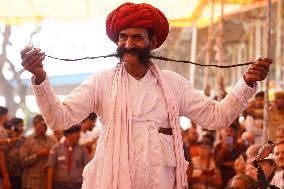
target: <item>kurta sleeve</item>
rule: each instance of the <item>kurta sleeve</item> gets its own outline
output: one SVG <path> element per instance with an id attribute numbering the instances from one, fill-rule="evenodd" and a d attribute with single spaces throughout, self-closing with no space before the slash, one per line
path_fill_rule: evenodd
<path id="1" fill-rule="evenodd" d="M 91 76 L 84 82 L 80 86 L 75 89 L 62 101 L 59 100 L 51 86 L 49 79 L 47 78 L 39 85 L 34 85 L 34 77 L 32 77 L 32 86 L 36 99 L 37 105 L 47 124 L 52 130 L 59 130 L 66 129 L 74 125 L 79 123 L 88 116 L 91 112 L 95 112 L 99 111 L 100 107 L 100 93 L 99 84 L 98 80 L 96 76 Z"/>
<path id="2" fill-rule="evenodd" d="M 182 92 L 182 96 L 180 104 L 180 114 L 187 117 L 197 124 L 205 128 L 210 129 L 215 129 L 224 127 L 228 126 L 240 115 L 247 105 L 247 101 L 253 96 L 257 89 L 249 87 L 245 82 L 243 78 L 239 81 L 233 90 L 228 93 L 224 99 L 219 102 L 210 99 L 204 95 L 201 94 L 193 88 L 189 81 L 183 78 L 182 85 L 185 85 Z"/>

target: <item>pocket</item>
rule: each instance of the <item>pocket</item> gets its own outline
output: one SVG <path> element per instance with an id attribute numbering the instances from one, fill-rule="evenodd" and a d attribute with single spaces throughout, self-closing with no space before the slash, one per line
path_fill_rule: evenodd
<path id="1" fill-rule="evenodd" d="M 161 153 L 163 161 L 165 165 L 165 166 L 176 167 L 176 159 L 175 155 L 174 146 L 173 137 L 170 135 L 160 134 L 159 133 L 160 137 Z"/>

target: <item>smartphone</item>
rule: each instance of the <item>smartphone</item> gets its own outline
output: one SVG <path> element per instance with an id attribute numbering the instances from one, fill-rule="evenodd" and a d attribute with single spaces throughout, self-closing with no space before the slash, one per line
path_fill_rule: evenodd
<path id="1" fill-rule="evenodd" d="M 227 136 L 226 139 L 226 143 L 232 146 L 233 146 L 233 137 L 231 136 Z"/>

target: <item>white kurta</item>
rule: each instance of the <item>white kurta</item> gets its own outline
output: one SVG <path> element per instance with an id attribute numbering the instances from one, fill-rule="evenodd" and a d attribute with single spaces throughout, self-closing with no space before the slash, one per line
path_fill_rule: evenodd
<path id="1" fill-rule="evenodd" d="M 175 181 L 175 168 L 176 164 L 174 150 L 173 140 L 172 136 L 162 134 L 157 132 L 159 127 L 170 127 L 167 108 L 164 95 L 154 75 L 149 70 L 146 75 L 139 81 L 128 75 L 133 118 L 132 123 L 133 130 L 135 170 L 135 189 L 145 188 L 150 189 L 172 189 Z M 48 126 L 52 129 L 66 129 L 73 125 L 78 123 L 88 116 L 89 112 L 97 112 L 102 125 L 107 125 L 109 120 L 110 94 L 115 68 L 95 74 L 97 75 L 92 76 L 76 89 L 61 103 L 54 93 L 47 79 L 39 85 L 33 85 L 34 91 L 39 108 L 46 121 Z M 233 91 L 228 94 L 225 99 L 220 102 L 214 102 L 194 90 L 189 81 L 174 72 L 166 71 L 162 71 L 162 73 L 179 103 L 179 115 L 188 117 L 197 124 L 209 129 L 215 129 L 229 125 L 243 110 L 247 104 L 247 100 L 252 97 L 256 90 L 246 85 L 242 78 Z M 101 162 L 105 152 L 105 145 L 102 139 L 105 132 L 106 127 L 102 127 L 95 156 L 91 162 L 86 166 L 83 174 L 84 180 L 83 189 L 101 189 L 100 184 L 102 173 Z"/>

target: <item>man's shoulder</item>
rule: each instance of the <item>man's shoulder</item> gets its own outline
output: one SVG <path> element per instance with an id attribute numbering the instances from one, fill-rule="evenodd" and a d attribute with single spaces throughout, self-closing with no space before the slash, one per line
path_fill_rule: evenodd
<path id="1" fill-rule="evenodd" d="M 173 78 L 182 78 L 182 76 L 176 72 L 169 70 L 161 70 L 162 74 L 166 77 Z"/>
<path id="2" fill-rule="evenodd" d="M 115 67 L 113 68 L 102 70 L 98 72 L 91 74 L 84 82 L 90 83 L 98 81 L 107 81 L 113 78 L 113 77 L 115 73 Z"/>

